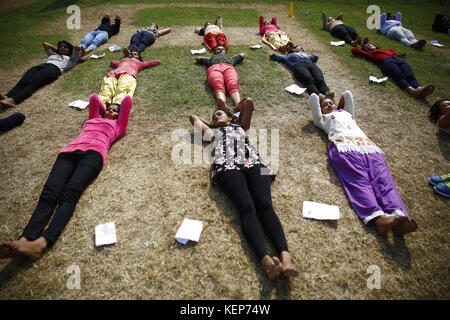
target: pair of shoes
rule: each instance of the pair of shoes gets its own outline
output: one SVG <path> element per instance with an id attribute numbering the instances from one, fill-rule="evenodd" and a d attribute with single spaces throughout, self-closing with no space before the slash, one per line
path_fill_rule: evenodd
<path id="1" fill-rule="evenodd" d="M 450 182 L 445 182 L 447 183 L 441 183 L 435 186 L 434 185 L 434 190 L 439 194 L 445 197 L 450 198 Z"/>
<path id="2" fill-rule="evenodd" d="M 450 197 L 450 173 L 445 175 L 437 176 L 433 176 L 429 177 L 429 181 L 433 186 L 434 184 L 434 190 L 439 194 L 446 197 Z"/>

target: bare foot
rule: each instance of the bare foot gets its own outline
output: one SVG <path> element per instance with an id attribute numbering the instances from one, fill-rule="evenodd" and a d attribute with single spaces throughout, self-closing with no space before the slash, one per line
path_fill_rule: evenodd
<path id="1" fill-rule="evenodd" d="M 131 53 L 128 48 L 124 47 L 122 50 L 123 53 L 127 58 Z"/>
<path id="2" fill-rule="evenodd" d="M 271 258 L 271 257 L 267 255 L 265 256 L 264 256 L 261 262 L 262 266 L 266 273 L 269 279 L 272 280 L 276 279 L 280 274 L 282 270 L 282 265 L 279 259 L 276 257 Z"/>
<path id="3" fill-rule="evenodd" d="M 392 228 L 393 233 L 397 235 L 404 235 L 415 231 L 418 229 L 418 225 L 415 221 L 415 220 L 408 217 L 404 217 L 408 219 L 403 219 L 401 220 L 399 225 L 395 227 Z"/>
<path id="4" fill-rule="evenodd" d="M 297 277 L 300 271 L 295 267 L 293 263 L 290 255 L 288 251 L 283 251 L 281 254 L 282 271 L 281 272 L 287 277 Z"/>
<path id="5" fill-rule="evenodd" d="M 230 110 L 229 109 L 227 105 L 226 102 L 221 99 L 217 99 L 216 107 L 222 109 Z"/>
<path id="6" fill-rule="evenodd" d="M 17 241 L 8 242 L 4 242 L 4 246 L 11 250 L 14 257 L 22 257 L 27 258 L 33 261 L 40 259 L 44 254 L 45 250 L 47 246 L 47 241 L 41 237 L 33 241 L 29 241 L 25 238 L 21 238 Z"/>
<path id="7" fill-rule="evenodd" d="M 401 218 L 405 218 L 407 217 L 393 216 L 384 215 L 376 218 L 375 219 L 376 230 L 378 234 L 382 235 L 386 235 L 392 228 L 397 226 L 401 223 Z"/>
<path id="8" fill-rule="evenodd" d="M 14 99 L 10 98 L 5 98 L 7 99 L 2 99 L 0 102 L 0 103 L 6 107 L 13 108 L 13 107 L 17 107 L 16 103 L 15 103 Z"/>

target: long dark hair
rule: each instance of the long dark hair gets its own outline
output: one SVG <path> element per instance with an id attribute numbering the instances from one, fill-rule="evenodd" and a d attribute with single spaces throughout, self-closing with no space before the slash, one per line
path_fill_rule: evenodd
<path id="1" fill-rule="evenodd" d="M 219 110 L 225 112 L 229 118 L 230 116 L 231 118 L 231 123 L 234 124 L 238 124 L 238 119 L 230 110 L 218 107 L 218 108 L 215 109 L 212 114 L 212 115 L 216 114 L 214 113 Z"/>
<path id="2" fill-rule="evenodd" d="M 442 99 L 437 101 L 430 107 L 430 108 L 428 112 L 428 116 L 431 122 L 432 121 L 433 123 L 437 123 L 438 119 L 439 120 L 441 113 L 441 111 L 439 105 L 443 102 L 449 100 L 447 99 Z"/>
<path id="3" fill-rule="evenodd" d="M 69 42 L 65 40 L 62 40 L 57 43 L 58 50 L 61 44 L 63 44 L 69 49 L 70 53 L 69 55 L 72 56 L 73 50 L 74 50 L 74 46 Z"/>

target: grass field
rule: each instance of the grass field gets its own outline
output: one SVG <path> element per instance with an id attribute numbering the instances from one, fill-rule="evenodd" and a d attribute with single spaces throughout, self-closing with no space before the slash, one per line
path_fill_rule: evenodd
<path id="1" fill-rule="evenodd" d="M 450 12 L 448 1 L 377 1 L 382 11 L 402 12 L 404 25 L 412 29 L 418 38 L 437 40 L 447 47 L 438 48 L 427 45 L 422 51 L 415 51 L 366 28 L 367 4 L 362 1 L 294 1 L 294 18 L 286 17 L 290 1 L 176 1 L 64 1 L 38 0 L 0 14 L 0 39 L 15 46 L 0 46 L 0 93 L 6 93 L 27 69 L 45 61 L 41 41 L 55 42 L 63 37 L 77 44 L 86 33 L 95 28 L 103 13 L 120 13 L 123 20 L 122 30 L 94 53 L 107 55 L 102 59 L 91 59 L 79 65 L 52 84 L 40 90 L 14 110 L 1 110 L 3 117 L 19 110 L 28 116 L 23 126 L 0 135 L 0 175 L 3 180 L 0 192 L 0 241 L 13 240 L 19 236 L 34 209 L 45 181 L 60 149 L 76 137 L 87 118 L 87 110 L 77 111 L 67 106 L 69 102 L 79 99 L 87 100 L 91 94 L 99 91 L 102 79 L 111 68 L 108 61 L 122 58 L 121 52 L 109 52 L 108 46 L 114 44 L 124 47 L 138 27 L 155 20 L 161 27 L 172 26 L 172 33 L 159 39 L 143 53 L 144 60 L 161 59 L 161 65 L 139 73 L 127 135 L 112 146 L 101 174 L 84 193 L 72 218 L 58 241 L 38 262 L 0 260 L 0 299 L 170 299 L 279 299 L 283 300 L 338 299 L 448 299 L 450 282 L 449 263 L 449 200 L 435 194 L 426 181 L 429 175 L 449 173 L 450 165 L 450 139 L 426 119 L 427 108 L 438 99 L 448 97 L 450 86 L 450 36 L 431 32 L 431 26 L 436 12 Z M 208 20 L 214 21 L 217 15 L 224 16 L 224 27 L 230 41 L 230 55 L 246 52 L 246 59 L 238 67 L 241 95 L 255 99 L 255 111 L 252 124 L 260 148 L 264 147 L 263 133 L 267 131 L 269 147 L 276 132 L 280 137 L 279 160 L 268 149 L 267 162 L 279 161 L 277 177 L 272 186 L 273 204 L 284 228 L 290 250 L 301 273 L 296 279 L 268 280 L 242 234 L 237 210 L 221 191 L 210 184 L 208 163 L 175 165 L 171 157 L 175 146 L 183 140 L 191 151 L 200 146 L 191 143 L 193 131 L 187 117 L 193 113 L 209 119 L 214 105 L 214 96 L 206 81 L 206 68 L 195 64 L 189 49 L 201 49 L 201 39 L 193 30 Z M 261 43 L 258 28 L 258 15 L 277 16 L 281 28 L 310 53 L 319 55 L 318 63 L 330 88 L 339 94 L 348 88 L 354 93 L 358 125 L 382 149 L 409 213 L 419 223 L 419 231 L 404 237 L 381 236 L 358 220 L 333 169 L 327 162 L 327 136 L 312 125 L 307 95 L 297 96 L 287 93 L 284 88 L 295 82 L 289 71 L 267 58 L 273 51 L 266 46 L 259 50 L 250 50 L 250 45 Z M 331 16 L 344 11 L 344 21 L 382 48 L 405 52 L 421 84 L 433 83 L 437 90 L 423 102 L 412 98 L 390 81 L 381 85 L 369 84 L 368 75 L 382 76 L 377 66 L 360 58 L 352 57 L 349 46 L 331 47 L 332 36 L 321 29 L 321 14 L 324 10 Z M 340 206 L 341 219 L 337 222 L 308 220 L 301 217 L 302 201 L 314 201 Z M 185 217 L 204 221 L 204 229 L 199 243 L 184 246 L 174 241 L 176 230 Z M 93 242 L 94 226 L 111 221 L 116 223 L 118 243 L 97 249 Z M 67 30 L 65 8 L 74 3 L 81 7 L 82 21 L 81 30 Z M 377 266 L 381 273 L 381 289 L 370 289 L 367 285 L 371 266 Z M 80 290 L 68 288 L 70 266 L 78 266 L 81 276 Z M 178 138 L 173 136 L 177 130 L 183 133 Z M 268 245 L 271 254 L 277 254 L 272 246 Z"/>

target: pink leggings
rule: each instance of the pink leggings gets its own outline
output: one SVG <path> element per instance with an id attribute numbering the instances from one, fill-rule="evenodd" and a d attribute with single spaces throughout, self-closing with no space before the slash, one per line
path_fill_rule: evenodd
<path id="1" fill-rule="evenodd" d="M 238 80 L 238 75 L 233 66 L 227 63 L 218 63 L 208 68 L 207 73 L 207 80 L 213 89 L 214 93 L 219 91 L 225 93 L 225 85 L 230 95 L 235 92 L 239 92 Z"/>

